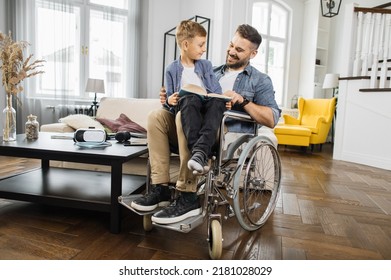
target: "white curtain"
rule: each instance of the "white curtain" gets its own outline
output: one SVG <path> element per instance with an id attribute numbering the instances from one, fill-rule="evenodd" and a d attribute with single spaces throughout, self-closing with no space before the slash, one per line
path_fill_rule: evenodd
<path id="1" fill-rule="evenodd" d="M 14 15 L 9 18 L 10 29 L 14 41 L 26 41 L 32 44 L 32 39 L 29 35 L 29 25 L 33 20 L 30 15 L 29 10 L 34 1 L 18 0 L 13 1 L 9 0 L 8 3 L 9 14 Z M 41 117 L 40 102 L 38 99 L 28 100 L 27 96 L 29 91 L 31 91 L 34 83 L 33 78 L 27 78 L 22 83 L 24 90 L 17 95 L 17 100 L 13 100 L 17 115 L 17 133 L 23 133 L 26 120 L 27 122 L 27 117 L 30 113 L 35 114 L 39 118 Z M 29 46 L 25 49 L 24 58 L 26 58 L 32 51 L 30 46 Z M 37 59 L 34 56 L 33 59 Z"/>

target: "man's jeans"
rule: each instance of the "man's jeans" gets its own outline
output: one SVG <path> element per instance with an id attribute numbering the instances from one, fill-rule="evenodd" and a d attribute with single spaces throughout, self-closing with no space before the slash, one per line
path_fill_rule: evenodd
<path id="1" fill-rule="evenodd" d="M 176 188 L 180 191 L 193 192 L 197 192 L 197 177 L 187 167 L 187 163 L 190 158 L 190 154 L 187 146 L 187 142 L 181 127 L 180 114 L 180 111 L 176 116 L 165 109 L 161 109 L 151 111 L 148 117 L 147 135 L 148 139 L 149 159 L 151 167 L 151 180 L 152 184 L 159 184 L 170 183 L 172 178 L 170 178 L 170 159 L 172 151 L 170 147 L 176 147 L 179 152 L 180 164 L 179 169 L 179 173 L 173 172 L 178 175 L 176 182 Z"/>
<path id="2" fill-rule="evenodd" d="M 186 95 L 180 99 L 179 104 L 181 115 L 182 128 L 187 140 L 189 152 L 193 153 L 196 151 L 203 151 L 207 157 L 211 156 L 212 148 L 216 141 L 216 136 L 222 120 L 223 114 L 226 109 L 226 101 L 218 98 L 211 98 L 203 100 L 197 95 L 193 94 L 194 95 Z"/>

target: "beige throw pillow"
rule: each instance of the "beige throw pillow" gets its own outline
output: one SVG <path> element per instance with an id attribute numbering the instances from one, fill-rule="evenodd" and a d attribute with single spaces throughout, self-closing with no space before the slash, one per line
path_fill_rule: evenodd
<path id="1" fill-rule="evenodd" d="M 80 128 L 93 128 L 100 129 L 104 130 L 104 128 L 100 123 L 89 116 L 81 114 L 74 114 L 63 118 L 58 121 L 66 124 L 76 130 Z"/>

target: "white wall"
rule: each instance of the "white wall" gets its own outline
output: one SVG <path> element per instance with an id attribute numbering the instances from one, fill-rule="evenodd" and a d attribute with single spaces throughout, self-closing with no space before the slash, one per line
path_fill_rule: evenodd
<path id="1" fill-rule="evenodd" d="M 391 91 L 387 92 L 359 92 L 359 88 L 369 88 L 369 80 L 355 80 L 347 81 L 345 80 L 340 82 L 340 96 L 338 100 L 338 105 L 336 127 L 334 150 L 334 159 L 347 161 L 376 167 L 384 169 L 391 170 L 391 130 L 389 129 L 391 120 L 391 112 L 390 108 L 391 100 Z"/>
<path id="2" fill-rule="evenodd" d="M 365 79 L 361 80 L 344 80 L 340 80 L 338 99 L 335 138 L 333 158 L 339 160 L 343 160 L 376 167 L 391 170 L 391 150 L 390 146 L 391 138 L 391 130 L 388 128 L 391 121 L 391 112 L 390 108 L 391 100 L 391 91 L 385 92 L 360 92 L 359 88 L 369 88 L 369 80 Z M 340 66 L 338 70 L 344 76 L 351 74 L 352 59 L 355 54 L 354 32 L 356 23 L 356 17 L 353 12 L 354 6 L 351 2 L 342 15 L 344 20 L 342 32 L 345 36 L 343 41 L 344 47 L 341 51 L 341 57 Z"/>

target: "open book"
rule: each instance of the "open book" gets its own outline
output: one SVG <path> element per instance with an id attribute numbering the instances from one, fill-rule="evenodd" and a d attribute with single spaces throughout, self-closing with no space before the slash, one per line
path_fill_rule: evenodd
<path id="1" fill-rule="evenodd" d="M 202 99 L 213 98 L 211 97 L 219 98 L 223 99 L 228 102 L 229 101 L 233 98 L 226 96 L 222 94 L 211 93 L 207 93 L 202 87 L 192 84 L 186 84 L 180 89 L 179 93 L 179 97 L 181 97 L 188 94 L 196 94 Z"/>

